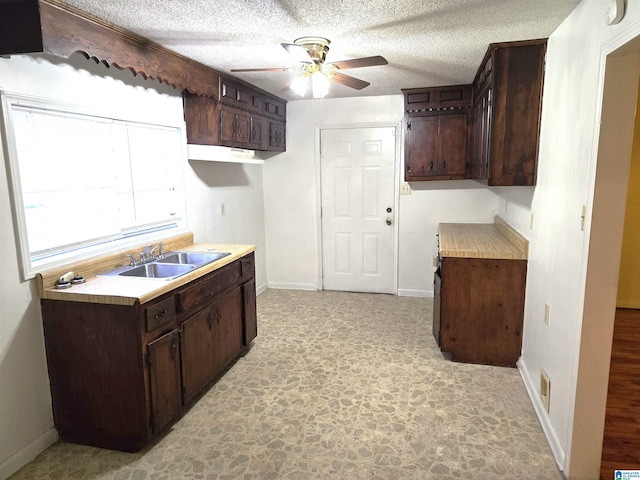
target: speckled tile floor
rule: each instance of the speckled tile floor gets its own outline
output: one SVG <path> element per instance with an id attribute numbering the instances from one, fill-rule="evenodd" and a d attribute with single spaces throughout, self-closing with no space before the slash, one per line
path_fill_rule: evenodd
<path id="1" fill-rule="evenodd" d="M 414 298 L 335 292 L 312 292 L 269 290 L 258 297 L 259 335 L 247 356 L 239 360 L 168 432 L 136 455 L 58 442 L 13 476 L 11 480 L 36 479 L 204 479 L 208 480 L 237 479 L 386 479 L 525 479 L 556 480 L 562 479 L 516 369 L 454 363 L 443 359 L 431 334 L 431 300 Z"/>

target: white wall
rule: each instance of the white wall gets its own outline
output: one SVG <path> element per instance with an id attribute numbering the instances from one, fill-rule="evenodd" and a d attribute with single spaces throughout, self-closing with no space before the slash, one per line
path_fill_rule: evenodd
<path id="1" fill-rule="evenodd" d="M 629 110 L 633 110 L 638 81 L 635 63 L 627 61 L 631 92 L 627 90 L 626 103 L 629 107 L 613 113 L 608 128 L 615 131 L 613 144 L 619 147 L 601 153 L 599 163 L 608 162 L 609 176 L 599 175 L 600 188 L 596 186 L 596 162 L 598 158 L 599 125 L 605 63 L 601 61 L 608 45 L 621 35 L 636 35 L 640 33 L 640 3 L 628 0 L 626 18 L 617 26 L 605 27 L 604 16 L 607 1 L 583 0 L 548 40 L 538 175 L 531 211 L 534 216 L 533 229 L 528 232 L 530 243 L 523 351 L 520 369 L 558 462 L 570 479 L 598 479 L 599 471 L 616 287 L 622 218 L 630 142 L 628 123 Z M 539 400 L 539 376 L 542 367 L 551 379 L 551 401 L 549 413 L 545 412 Z M 506 219 L 525 234 L 531 219 L 526 208 L 508 209 Z M 545 303 L 550 304 L 550 324 L 546 326 L 543 320 Z M 580 227 L 583 204 L 587 209 L 585 233 Z M 599 224 L 591 224 L 592 214 L 595 222 L 597 210 L 601 212 Z M 501 206 L 508 193 L 499 190 Z M 598 200 L 594 195 L 594 191 L 605 191 Z"/>
<path id="2" fill-rule="evenodd" d="M 268 250 L 267 270 L 269 286 L 273 288 L 293 288 L 318 289 L 321 284 L 318 164 L 319 160 L 318 131 L 324 127 L 358 127 L 380 125 L 398 126 L 398 141 L 403 145 L 401 126 L 404 105 L 402 94 L 392 96 L 293 101 L 288 103 L 287 152 L 269 160 L 264 169 L 265 195 L 265 220 Z M 437 224 L 441 222 L 493 222 L 493 217 L 498 211 L 498 198 L 493 190 L 471 180 L 455 181 L 413 182 L 411 195 L 399 196 L 398 225 L 399 258 L 398 263 L 398 291 L 399 295 L 433 296 L 433 279 L 432 258 L 437 252 Z M 398 160 L 399 180 L 403 169 L 403 152 L 401 149 Z"/>
<path id="3" fill-rule="evenodd" d="M 0 319 L 0 478 L 5 478 L 26 463 L 57 438 L 53 425 L 39 301 L 34 281 L 22 282 L 19 271 L 8 185 L 5 168 L 0 168 L 0 260 L 3 266 L 3 274 L 0 281 L 0 304 L 2 308 Z M 154 118 L 183 119 L 181 92 L 155 81 L 147 81 L 130 73 L 95 63 L 79 55 L 65 61 L 45 55 L 32 56 L 14 56 L 10 59 L 0 59 L 0 88 L 13 92 L 49 98 L 76 105 L 125 112 L 144 112 Z M 185 166 L 189 223 L 197 241 L 227 243 L 252 243 L 257 245 L 256 260 L 257 286 L 266 285 L 266 250 L 262 201 L 262 167 L 253 165 L 232 165 L 197 162 L 191 162 Z M 219 215 L 221 203 L 225 203 L 225 216 Z M 4 144 L 0 152 L 0 158 L 4 164 Z"/>
<path id="4" fill-rule="evenodd" d="M 204 242 L 238 244 L 256 244 L 256 284 L 258 293 L 266 289 L 266 248 L 264 224 L 263 189 L 263 166 L 259 165 L 200 161 L 191 160 L 186 171 L 187 197 L 187 216 L 190 230 L 194 232 L 194 242 L 199 243 Z M 224 203 L 224 216 L 221 212 Z"/>

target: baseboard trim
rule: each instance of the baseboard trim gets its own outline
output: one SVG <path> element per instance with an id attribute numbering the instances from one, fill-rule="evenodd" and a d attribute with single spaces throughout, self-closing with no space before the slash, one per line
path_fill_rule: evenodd
<path id="1" fill-rule="evenodd" d="M 58 439 L 58 435 L 56 429 L 52 428 L 0 464 L 0 478 L 7 478 L 15 473 L 31 461 L 50 446 L 54 444 Z"/>
<path id="2" fill-rule="evenodd" d="M 398 296 L 411 297 L 430 298 L 434 298 L 433 290 L 425 290 L 403 289 L 398 289 L 397 294 Z"/>
<path id="3" fill-rule="evenodd" d="M 538 382 L 534 382 L 529 375 L 524 359 L 521 356 L 517 363 L 517 367 L 520 374 L 537 416 L 560 471 L 563 472 L 565 457 L 565 452 L 562 447 L 555 431 L 550 421 L 548 413 L 540 400 L 536 386 Z"/>
<path id="4" fill-rule="evenodd" d="M 266 283 L 264 283 L 256 287 L 256 294 L 259 295 L 268 289 L 268 287 Z"/>
<path id="5" fill-rule="evenodd" d="M 318 291 L 318 286 L 315 284 L 296 283 L 274 282 L 268 282 L 268 288 L 273 289 L 299 290 L 312 291 Z"/>

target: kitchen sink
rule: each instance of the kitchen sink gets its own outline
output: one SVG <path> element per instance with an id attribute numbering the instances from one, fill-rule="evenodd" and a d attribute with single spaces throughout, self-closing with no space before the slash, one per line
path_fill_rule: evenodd
<path id="1" fill-rule="evenodd" d="M 167 264 L 154 262 L 134 267 L 119 273 L 120 276 L 127 276 L 147 278 L 154 278 L 171 279 L 187 273 L 195 269 L 196 265 Z"/>
<path id="2" fill-rule="evenodd" d="M 220 259 L 230 254 L 230 252 L 169 252 L 162 258 L 155 260 L 159 264 L 189 264 L 197 267 L 202 266 Z"/>
<path id="3" fill-rule="evenodd" d="M 230 252 L 207 252 L 185 251 L 173 251 L 165 254 L 163 257 L 154 259 L 144 264 L 136 266 L 124 266 L 116 268 L 110 271 L 99 274 L 97 276 L 117 276 L 143 278 L 171 280 L 203 266 L 230 255 Z"/>

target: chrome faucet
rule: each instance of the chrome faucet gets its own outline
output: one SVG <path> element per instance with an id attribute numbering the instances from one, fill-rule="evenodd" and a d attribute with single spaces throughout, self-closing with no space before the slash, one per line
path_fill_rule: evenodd
<path id="1" fill-rule="evenodd" d="M 151 250 L 149 254 L 149 260 L 152 260 L 158 258 L 163 258 L 164 254 L 163 251 L 163 243 L 161 240 L 158 245 L 154 246 Z M 158 251 L 158 255 L 154 257 L 154 251 Z"/>
<path id="2" fill-rule="evenodd" d="M 148 245 L 144 250 L 144 251 L 140 253 L 140 263 L 144 264 L 145 263 L 148 261 L 149 261 L 148 256 L 150 252 L 152 249 L 152 245 Z"/>
<path id="3" fill-rule="evenodd" d="M 164 258 L 163 242 L 161 240 L 158 245 L 154 246 L 150 245 L 146 246 L 143 252 L 140 253 L 140 262 L 136 261 L 135 256 L 131 254 L 126 254 L 129 260 L 129 266 L 132 267 L 150 262 L 158 258 Z M 156 257 L 153 253 L 157 250 L 158 254 Z"/>

